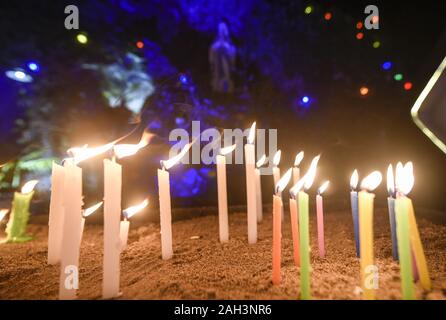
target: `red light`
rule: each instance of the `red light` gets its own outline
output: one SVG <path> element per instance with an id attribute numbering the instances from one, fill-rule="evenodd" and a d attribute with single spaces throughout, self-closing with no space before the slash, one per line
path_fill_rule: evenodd
<path id="1" fill-rule="evenodd" d="M 361 32 L 357 33 L 356 37 L 358 40 L 362 40 L 364 36 L 365 35 Z"/>
<path id="2" fill-rule="evenodd" d="M 404 83 L 404 89 L 407 90 L 407 91 L 412 89 L 413 85 L 411 82 L 408 82 Z"/>
<path id="3" fill-rule="evenodd" d="M 362 29 L 363 28 L 363 24 L 360 20 L 358 23 L 357 21 L 356 28 L 358 29 Z"/>
<path id="4" fill-rule="evenodd" d="M 366 87 L 361 87 L 360 90 L 360 94 L 363 96 L 367 95 L 369 91 L 370 90 Z"/>
<path id="5" fill-rule="evenodd" d="M 142 41 L 138 41 L 136 44 L 137 48 L 142 49 L 144 48 L 144 43 Z"/>
<path id="6" fill-rule="evenodd" d="M 331 20 L 332 16 L 332 13 L 331 12 L 327 12 L 326 14 L 325 12 L 324 19 L 327 21 Z"/>

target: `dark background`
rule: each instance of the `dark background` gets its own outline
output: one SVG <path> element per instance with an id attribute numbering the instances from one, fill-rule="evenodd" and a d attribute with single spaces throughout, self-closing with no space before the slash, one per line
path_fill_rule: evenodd
<path id="1" fill-rule="evenodd" d="M 139 131 L 129 138 L 129 142 L 138 141 L 142 128 L 147 127 L 159 135 L 153 144 L 134 157 L 124 160 L 124 206 L 147 194 L 155 206 L 157 197 L 155 173 L 160 159 L 167 156 L 167 133 L 177 126 L 176 117 L 184 117 L 186 130 L 191 120 L 201 120 L 207 127 L 230 128 L 248 128 L 255 119 L 259 128 L 278 128 L 279 146 L 283 153 L 281 166 L 283 171 L 291 165 L 297 152 L 305 149 L 304 169 L 315 154 L 322 154 L 316 186 L 326 179 L 333 181 L 326 195 L 332 202 L 347 206 L 350 174 L 357 167 L 361 178 L 376 168 L 384 174 L 388 163 L 414 161 L 416 183 L 411 195 L 417 205 L 442 210 L 446 209 L 446 156 L 413 124 L 409 110 L 446 53 L 444 6 L 438 1 L 248 1 L 219 7 L 219 1 L 90 1 L 3 1 L 0 5 L 0 91 L 1 124 L 0 160 L 17 162 L 34 151 L 42 152 L 42 157 L 62 159 L 68 146 L 105 143 L 123 135 L 134 127 L 130 120 L 135 117 L 123 106 L 111 109 L 102 95 L 104 82 L 100 75 L 82 68 L 85 63 L 102 65 L 114 63 L 130 51 L 144 59 L 144 71 L 151 76 L 156 92 L 146 102 Z M 236 90 L 233 95 L 218 95 L 211 91 L 208 52 L 220 20 L 228 23 L 233 43 L 237 47 Z M 175 206 L 216 205 L 214 167 L 181 166 L 172 170 Z M 101 199 L 101 159 L 93 159 L 84 165 L 86 203 Z M 243 204 L 245 199 L 243 166 L 234 166 L 229 169 L 229 204 Z M 39 62 L 41 69 L 31 84 L 21 84 L 5 77 L 5 71 L 25 64 L 31 60 Z M 364 6 L 375 3 L 380 9 L 380 30 L 356 30 L 355 24 L 365 18 Z M 64 7 L 68 4 L 78 4 L 81 26 L 80 31 L 63 29 Z M 42 183 L 39 192 L 42 208 L 46 206 L 49 174 L 25 169 L 20 176 L 23 181 L 37 175 L 47 177 L 47 183 Z M 268 203 L 272 187 L 272 177 L 263 179 L 263 200 Z M 74 40 L 79 31 L 88 32 L 89 43 L 83 47 Z M 377 192 L 377 204 L 385 206 L 385 179 Z M 380 67 L 384 61 L 392 61 L 392 70 L 386 71 Z M 405 78 L 400 82 L 393 80 L 394 73 L 402 73 Z M 360 96 L 359 90 L 363 86 L 370 88 L 367 96 Z M 146 45 L 141 51 L 135 47 L 136 41 L 143 41 Z M 310 5 L 314 8 L 312 14 L 304 15 L 304 8 Z M 6 182 L 2 189 L 7 193 L 15 188 Z M 406 80 L 414 84 L 408 92 L 403 87 Z M 306 106 L 300 102 L 305 94 L 311 98 Z M 333 13 L 330 22 L 323 19 L 325 12 Z M 358 31 L 364 32 L 364 39 L 359 41 L 355 37 Z M 381 48 L 373 49 L 371 43 L 380 40 Z M 187 76 L 186 84 L 178 81 L 181 76 Z M 156 119 L 161 126 L 153 126 Z"/>

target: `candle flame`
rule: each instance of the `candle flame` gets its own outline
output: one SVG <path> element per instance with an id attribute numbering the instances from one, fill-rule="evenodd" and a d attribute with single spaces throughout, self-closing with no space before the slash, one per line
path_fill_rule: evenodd
<path id="1" fill-rule="evenodd" d="M 304 157 L 304 151 L 301 151 L 296 155 L 294 163 L 294 167 L 298 167 L 301 163 Z"/>
<path id="2" fill-rule="evenodd" d="M 374 171 L 363 179 L 361 183 L 361 189 L 366 189 L 364 190 L 372 191 L 378 187 L 382 180 L 382 176 L 380 172 L 378 171 Z"/>
<path id="3" fill-rule="evenodd" d="M 313 183 L 316 176 L 317 167 L 319 159 L 320 159 L 320 155 L 317 155 L 312 161 L 309 169 L 305 176 L 306 176 L 304 187 L 306 190 L 310 189 Z"/>
<path id="4" fill-rule="evenodd" d="M 262 167 L 266 162 L 266 155 L 264 155 L 257 161 L 256 166 L 258 168 Z"/>
<path id="5" fill-rule="evenodd" d="M 100 202 L 88 208 L 83 211 L 83 217 L 85 218 L 91 215 L 99 209 L 103 204 L 103 202 Z"/>
<path id="6" fill-rule="evenodd" d="M 330 182 L 329 181 L 325 181 L 319 188 L 318 190 L 318 194 L 321 195 L 325 192 L 328 187 Z"/>
<path id="7" fill-rule="evenodd" d="M 357 170 L 356 168 L 352 174 L 350 181 L 350 186 L 352 190 L 355 190 L 357 187 L 359 179 L 359 175 Z"/>
<path id="8" fill-rule="evenodd" d="M 222 155 L 226 155 L 234 151 L 235 150 L 237 145 L 235 144 L 227 147 L 225 147 L 220 149 L 220 154 Z"/>
<path id="9" fill-rule="evenodd" d="M 304 175 L 290 190 L 290 194 L 292 198 L 296 198 L 297 193 L 302 189 L 305 183 L 306 177 L 306 175 Z"/>
<path id="10" fill-rule="evenodd" d="M 285 188 L 288 184 L 291 178 L 292 174 L 292 170 L 291 168 L 287 170 L 287 171 L 280 179 L 277 183 L 275 188 L 276 194 L 280 194 Z"/>
<path id="11" fill-rule="evenodd" d="M 137 144 L 126 144 L 114 145 L 113 150 L 114 148 L 114 153 L 118 159 L 120 159 L 134 155 L 141 149 L 147 146 L 155 135 L 147 131 L 144 131 L 144 132 L 139 143 Z"/>
<path id="12" fill-rule="evenodd" d="M 112 149 L 116 142 L 116 141 L 100 146 L 91 148 L 87 146 L 89 145 L 85 145 L 81 147 L 75 147 L 71 148 L 66 152 L 72 157 L 74 164 L 78 165 L 81 162 L 99 155 L 108 151 Z"/>
<path id="13" fill-rule="evenodd" d="M 141 203 L 139 204 L 128 208 L 123 211 L 124 216 L 128 219 L 148 206 L 150 200 L 146 199 Z"/>
<path id="14" fill-rule="evenodd" d="M 273 164 L 276 168 L 279 164 L 281 159 L 281 150 L 277 150 L 273 158 Z"/>
<path id="15" fill-rule="evenodd" d="M 21 189 L 21 193 L 23 194 L 27 194 L 32 192 L 39 181 L 37 180 L 31 180 L 26 183 L 25 183 Z"/>
<path id="16" fill-rule="evenodd" d="M 162 160 L 161 162 L 161 166 L 166 170 L 168 170 L 177 164 L 187 153 L 193 144 L 196 142 L 197 138 L 196 137 L 193 141 L 184 146 L 184 147 L 177 155 L 173 157 L 168 160 Z"/>
<path id="17" fill-rule="evenodd" d="M 0 209 L 0 223 L 9 211 L 9 209 Z"/>
<path id="18" fill-rule="evenodd" d="M 248 144 L 253 144 L 255 139 L 256 129 L 256 122 L 254 122 L 251 127 L 249 133 L 248 138 L 247 140 Z"/>
<path id="19" fill-rule="evenodd" d="M 411 162 L 407 162 L 404 166 L 400 165 L 401 166 L 397 166 L 396 179 L 397 184 L 396 182 L 398 192 L 399 192 L 405 195 L 409 194 L 412 189 L 414 185 L 413 163 Z"/>
<path id="20" fill-rule="evenodd" d="M 392 164 L 389 164 L 389 165 L 387 169 L 387 189 L 390 196 L 391 196 L 394 194 L 395 190 L 395 182 L 393 168 Z"/>

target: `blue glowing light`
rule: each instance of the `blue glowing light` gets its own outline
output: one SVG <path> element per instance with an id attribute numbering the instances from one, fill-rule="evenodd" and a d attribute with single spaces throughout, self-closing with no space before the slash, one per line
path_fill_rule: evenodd
<path id="1" fill-rule="evenodd" d="M 40 66 L 35 62 L 29 62 L 27 66 L 28 66 L 29 70 L 33 71 L 34 72 L 38 72 L 40 70 Z"/>
<path id="2" fill-rule="evenodd" d="M 387 61 L 382 64 L 382 68 L 385 70 L 387 70 L 391 69 L 392 65 L 393 64 L 389 61 Z"/>
<path id="3" fill-rule="evenodd" d="M 186 75 L 181 75 L 179 79 L 180 81 L 183 85 L 187 85 L 188 83 L 188 79 Z"/>
<path id="4" fill-rule="evenodd" d="M 181 125 L 185 123 L 185 119 L 181 117 L 177 117 L 175 120 L 175 122 L 177 125 Z"/>
<path id="5" fill-rule="evenodd" d="M 301 100 L 302 103 L 304 104 L 308 104 L 310 102 L 310 98 L 307 96 L 303 96 Z"/>
<path id="6" fill-rule="evenodd" d="M 18 82 L 25 83 L 31 83 L 33 80 L 32 76 L 26 73 L 24 70 L 20 69 L 15 69 L 13 70 L 9 70 L 5 72 L 5 73 L 8 78 Z"/>

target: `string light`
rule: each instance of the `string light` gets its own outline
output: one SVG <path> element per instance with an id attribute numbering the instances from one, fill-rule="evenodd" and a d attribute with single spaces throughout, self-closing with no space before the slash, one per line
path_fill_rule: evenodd
<path id="1" fill-rule="evenodd" d="M 372 45 L 374 49 L 375 48 L 376 49 L 380 47 L 381 44 L 380 41 L 374 41 Z"/>
<path id="2" fill-rule="evenodd" d="M 144 42 L 140 41 L 139 40 L 136 44 L 137 48 L 139 49 L 143 49 L 144 47 Z"/>
<path id="3" fill-rule="evenodd" d="M 40 70 L 40 66 L 35 62 L 29 62 L 27 65 L 28 69 L 34 72 L 38 72 Z"/>
<path id="4" fill-rule="evenodd" d="M 85 44 L 84 45 L 88 43 L 88 38 L 85 34 L 81 33 L 76 36 L 76 40 L 81 44 Z"/>
<path id="5" fill-rule="evenodd" d="M 367 95 L 369 93 L 369 89 L 366 87 L 364 86 L 360 88 L 360 94 L 363 96 Z"/>
<path id="6" fill-rule="evenodd" d="M 387 70 L 391 69 L 392 65 L 393 64 L 389 61 L 387 61 L 382 64 L 382 68 L 385 70 Z"/>
<path id="7" fill-rule="evenodd" d="M 394 75 L 394 80 L 399 81 L 401 81 L 403 79 L 403 75 L 399 73 Z"/>
<path id="8" fill-rule="evenodd" d="M 301 103 L 304 105 L 306 105 L 310 103 L 310 97 L 308 96 L 303 96 L 301 99 Z"/>
<path id="9" fill-rule="evenodd" d="M 326 12 L 324 16 L 324 19 L 327 21 L 331 20 L 332 16 L 332 13 L 330 12 Z"/>
<path id="10" fill-rule="evenodd" d="M 365 35 L 361 32 L 360 32 L 356 34 L 356 38 L 359 40 L 362 40 L 364 36 Z"/>
<path id="11" fill-rule="evenodd" d="M 358 29 L 362 29 L 363 28 L 363 24 L 360 20 L 358 23 L 357 21 L 356 28 Z"/>
<path id="12" fill-rule="evenodd" d="M 312 13 L 313 9 L 313 7 L 311 6 L 307 6 L 304 11 L 307 15 Z"/>
<path id="13" fill-rule="evenodd" d="M 414 85 L 410 82 L 405 82 L 404 85 L 404 89 L 407 91 L 411 90 L 413 86 Z"/>

